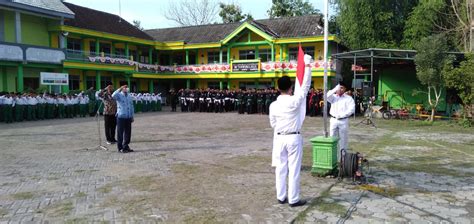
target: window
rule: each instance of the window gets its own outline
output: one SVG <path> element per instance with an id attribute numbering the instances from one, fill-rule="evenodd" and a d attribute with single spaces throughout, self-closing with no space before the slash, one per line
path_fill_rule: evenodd
<path id="1" fill-rule="evenodd" d="M 259 58 L 260 58 L 262 62 L 266 62 L 271 61 L 271 50 L 269 49 L 259 49 Z"/>
<path id="2" fill-rule="evenodd" d="M 107 43 L 100 43 L 99 46 L 101 54 L 102 52 L 106 55 L 110 55 L 111 53 L 111 45 Z"/>
<path id="3" fill-rule="evenodd" d="M 255 54 L 254 50 L 240 50 L 239 53 L 239 60 L 250 60 L 255 59 Z"/>
<path id="4" fill-rule="evenodd" d="M 110 76 L 101 76 L 101 89 L 103 89 L 109 85 L 110 84 L 112 84 L 112 77 Z"/>
<path id="5" fill-rule="evenodd" d="M 69 75 L 69 89 L 72 90 L 78 90 L 80 85 L 80 77 L 76 75 Z"/>
<path id="6" fill-rule="evenodd" d="M 115 50 L 115 55 L 118 57 L 124 57 L 125 55 L 125 49 L 117 48 Z"/>
<path id="7" fill-rule="evenodd" d="M 96 50 L 95 42 L 96 43 L 95 41 L 90 41 L 90 43 L 89 50 L 91 54 L 95 54 Z"/>
<path id="8" fill-rule="evenodd" d="M 208 82 L 208 88 L 213 89 L 220 89 L 220 82 Z M 222 82 L 222 85 L 223 89 L 226 89 L 228 84 L 227 82 Z"/>
<path id="9" fill-rule="evenodd" d="M 289 51 L 289 60 L 291 61 L 295 61 L 297 60 L 298 48 L 296 47 L 294 48 L 290 48 Z M 302 49 L 304 53 L 309 55 L 313 57 L 314 60 L 314 47 L 312 46 L 308 47 L 302 47 Z"/>
<path id="10" fill-rule="evenodd" d="M 80 51 L 82 50 L 81 46 L 82 44 L 81 45 L 81 40 L 79 39 L 71 38 L 67 38 L 67 49 L 69 50 L 76 51 Z"/>
<path id="11" fill-rule="evenodd" d="M 134 50 L 129 50 L 129 57 L 132 56 L 133 56 L 133 60 L 136 61 L 137 61 L 137 57 L 136 59 L 137 55 L 137 52 Z"/>
<path id="12" fill-rule="evenodd" d="M 96 87 L 96 77 L 94 76 L 86 76 L 86 89 L 92 88 L 91 87 L 95 89 Z"/>
<path id="13" fill-rule="evenodd" d="M 208 52 L 208 64 L 219 63 L 220 59 L 219 61 L 220 57 L 219 59 L 219 53 L 218 51 L 214 51 L 212 52 Z"/>

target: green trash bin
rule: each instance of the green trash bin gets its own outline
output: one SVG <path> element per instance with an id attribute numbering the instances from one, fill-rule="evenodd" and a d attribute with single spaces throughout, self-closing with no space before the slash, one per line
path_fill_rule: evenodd
<path id="1" fill-rule="evenodd" d="M 330 137 L 318 136 L 311 139 L 310 140 L 312 144 L 313 154 L 313 158 L 312 173 L 321 176 L 325 176 L 333 173 L 337 168 L 337 155 L 338 137 Z"/>

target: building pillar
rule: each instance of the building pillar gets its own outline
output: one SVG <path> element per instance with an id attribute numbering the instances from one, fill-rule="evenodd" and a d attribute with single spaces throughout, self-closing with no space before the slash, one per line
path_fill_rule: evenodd
<path id="1" fill-rule="evenodd" d="M 219 82 L 219 89 L 222 90 L 223 88 L 223 82 L 221 79 Z"/>
<path id="2" fill-rule="evenodd" d="M 149 48 L 149 55 L 148 64 L 153 64 L 153 48 Z"/>
<path id="3" fill-rule="evenodd" d="M 189 50 L 185 50 L 185 64 L 188 65 L 189 65 Z"/>
<path id="4" fill-rule="evenodd" d="M 275 48 L 273 42 L 271 45 L 271 61 L 274 62 L 275 60 Z"/>
<path id="5" fill-rule="evenodd" d="M 173 64 L 173 54 L 174 53 L 170 52 L 169 59 L 169 65 L 172 66 Z"/>
<path id="6" fill-rule="evenodd" d="M 59 35 L 59 48 L 64 49 L 68 48 L 67 47 L 67 37 L 62 34 L 64 33 L 60 32 Z M 61 25 L 64 25 L 64 19 L 61 19 Z"/>
<path id="7" fill-rule="evenodd" d="M 81 70 L 80 69 L 81 74 L 80 75 L 80 84 L 79 89 L 82 90 L 86 90 L 87 88 L 86 76 L 85 72 L 87 71 Z"/>
<path id="8" fill-rule="evenodd" d="M 199 51 L 200 50 L 196 49 L 195 54 L 195 62 L 196 64 L 200 64 L 204 62 L 199 63 Z"/>
<path id="9" fill-rule="evenodd" d="M 130 53 L 129 50 L 129 44 L 127 43 L 125 43 L 125 56 L 128 60 L 130 55 L 128 54 Z"/>
<path id="10" fill-rule="evenodd" d="M 24 90 L 24 82 L 23 78 L 24 80 L 23 73 L 23 64 L 19 64 L 18 66 L 17 77 L 17 92 L 23 92 Z"/>
<path id="11" fill-rule="evenodd" d="M 140 62 L 140 51 L 138 46 L 137 45 L 136 55 L 133 57 L 135 57 L 137 58 L 133 61 Z"/>
<path id="12" fill-rule="evenodd" d="M 255 47 L 255 59 L 259 59 L 259 49 L 257 44 Z"/>
<path id="13" fill-rule="evenodd" d="M 115 58 L 115 45 L 113 41 L 111 44 L 111 56 L 112 54 Z"/>
<path id="14" fill-rule="evenodd" d="M 282 62 L 283 54 L 283 47 L 284 46 L 280 45 L 280 49 L 279 53 L 280 55 L 279 60 L 280 64 Z"/>
<path id="15" fill-rule="evenodd" d="M 221 47 L 219 50 L 219 64 L 222 64 L 223 56 L 223 52 Z"/>
<path id="16" fill-rule="evenodd" d="M 259 83 L 258 79 L 256 79 L 254 85 L 255 83 L 255 88 L 258 89 L 259 89 Z"/>
<path id="17" fill-rule="evenodd" d="M 19 11 L 15 11 L 15 39 L 16 43 L 22 43 L 21 26 L 21 13 Z"/>
<path id="18" fill-rule="evenodd" d="M 186 89 L 190 89 L 191 87 L 191 81 L 192 80 L 188 79 L 186 81 Z"/>
<path id="19" fill-rule="evenodd" d="M 102 89 L 101 88 L 101 73 L 100 71 L 96 71 L 96 90 Z"/>
<path id="20" fill-rule="evenodd" d="M 151 79 L 149 81 L 149 93 L 154 93 L 154 81 L 155 80 Z"/>
<path id="21" fill-rule="evenodd" d="M 272 87 L 275 87 L 275 79 L 272 79 L 271 84 Z"/>
<path id="22" fill-rule="evenodd" d="M 285 43 L 285 45 L 283 45 L 285 57 L 285 61 L 288 62 L 289 60 L 289 56 L 288 47 Z"/>
<path id="23" fill-rule="evenodd" d="M 4 66 L 2 67 L 0 72 L 4 75 L 2 75 L 3 83 L 2 81 L 3 85 L 3 91 L 8 92 L 8 76 L 6 71 L 6 67 Z"/>
<path id="24" fill-rule="evenodd" d="M 95 42 L 95 51 L 96 55 L 100 55 L 100 43 L 98 37 Z"/>
<path id="25" fill-rule="evenodd" d="M 231 57 L 230 59 L 231 53 L 231 48 L 229 45 L 227 48 L 227 64 L 230 64 Z"/>
<path id="26" fill-rule="evenodd" d="M 229 78 L 227 81 L 227 89 L 230 90 L 231 88 L 231 83 Z"/>
<path id="27" fill-rule="evenodd" d="M 61 88 L 61 93 L 68 93 L 69 91 L 69 85 L 62 85 Z M 68 69 L 64 69 L 64 67 L 62 71 L 64 73 L 68 73 Z"/>
<path id="28" fill-rule="evenodd" d="M 131 80 L 129 75 L 127 75 L 126 78 L 128 88 L 132 89 L 131 88 Z"/>

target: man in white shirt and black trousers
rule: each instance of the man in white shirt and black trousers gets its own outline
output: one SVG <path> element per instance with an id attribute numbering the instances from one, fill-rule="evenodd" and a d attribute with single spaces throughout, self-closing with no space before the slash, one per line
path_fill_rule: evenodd
<path id="1" fill-rule="evenodd" d="M 310 67 L 311 56 L 304 54 L 304 76 L 300 86 L 298 82 L 293 95 L 292 82 L 288 76 L 281 77 L 278 81 L 278 88 L 281 94 L 270 106 L 269 118 L 271 126 L 274 130 L 274 134 L 272 160 L 272 166 L 275 166 L 277 200 L 280 204 L 284 204 L 288 202 L 291 207 L 301 206 L 306 204 L 306 200 L 300 200 L 299 196 L 300 186 L 300 175 L 303 145 L 301 133 L 300 133 L 306 110 L 306 98 L 311 82 L 311 65 Z M 286 180 L 288 175 L 288 193 Z"/>
<path id="2" fill-rule="evenodd" d="M 327 101 L 332 104 L 329 113 L 331 117 L 330 122 L 330 136 L 334 136 L 339 137 L 338 152 L 338 161 L 341 161 L 341 152 L 348 149 L 349 118 L 354 114 L 355 110 L 355 103 L 352 97 L 346 94 L 347 88 L 345 84 L 341 82 L 333 89 L 327 92 Z"/>

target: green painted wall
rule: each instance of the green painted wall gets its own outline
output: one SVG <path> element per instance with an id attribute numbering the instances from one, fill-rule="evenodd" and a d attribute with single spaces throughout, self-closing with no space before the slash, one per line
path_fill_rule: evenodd
<path id="1" fill-rule="evenodd" d="M 396 67 L 381 68 L 380 75 L 378 86 L 378 96 L 384 96 L 384 100 L 389 102 L 390 107 L 398 109 L 407 105 L 405 104 L 424 104 L 425 110 L 428 106 L 427 95 L 423 94 L 413 95 L 413 90 L 420 89 L 426 92 L 426 87 L 422 86 L 416 77 L 416 71 L 414 66 L 404 66 L 400 65 Z M 444 90 L 441 98 L 442 100 L 438 108 L 439 111 L 445 111 L 446 105 L 445 96 L 445 92 Z"/>
<path id="2" fill-rule="evenodd" d="M 49 47 L 48 21 L 49 20 L 41 17 L 24 14 L 21 14 L 22 44 L 28 44 L 42 46 Z"/>
<path id="3" fill-rule="evenodd" d="M 5 41 L 8 42 L 15 42 L 15 19 L 14 12 L 5 10 L 3 10 L 4 18 L 4 23 Z"/>
<path id="4" fill-rule="evenodd" d="M 16 83 L 17 67 L 10 67 L 10 66 L 5 68 L 7 85 L 7 89 L 4 89 L 4 80 L 3 76 L 1 82 L 2 83 L 0 86 L 1 91 L 14 92 L 15 92 L 16 88 Z"/>

